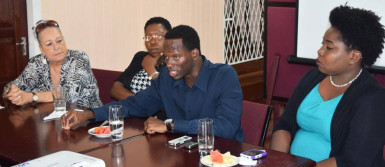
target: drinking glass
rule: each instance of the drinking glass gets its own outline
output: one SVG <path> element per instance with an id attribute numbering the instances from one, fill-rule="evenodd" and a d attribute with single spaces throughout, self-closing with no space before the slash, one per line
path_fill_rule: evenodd
<path id="1" fill-rule="evenodd" d="M 213 150 L 214 144 L 214 133 L 213 120 L 209 118 L 202 118 L 204 119 L 199 119 L 198 124 L 198 137 L 199 152 L 201 156 L 207 155 Z"/>
<path id="2" fill-rule="evenodd" d="M 123 127 L 124 123 L 123 118 L 123 114 L 121 108 L 123 107 L 120 105 L 113 105 L 109 106 L 109 124 L 111 132 L 110 132 L 112 140 L 115 141 L 122 140 L 123 136 Z"/>
<path id="3" fill-rule="evenodd" d="M 58 85 L 57 87 L 52 88 L 52 94 L 53 98 L 54 110 L 56 112 L 66 112 L 66 97 L 65 90 L 62 86 Z"/>

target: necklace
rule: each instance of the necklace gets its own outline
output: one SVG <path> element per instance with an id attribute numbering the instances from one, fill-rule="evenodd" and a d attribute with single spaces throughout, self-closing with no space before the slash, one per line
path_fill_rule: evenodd
<path id="1" fill-rule="evenodd" d="M 355 77 L 356 78 L 354 78 L 348 82 L 344 84 L 340 85 L 335 84 L 332 79 L 332 76 L 328 76 L 330 77 L 330 81 L 333 86 L 338 87 L 344 87 L 352 83 L 353 82 L 358 78 L 362 71 L 362 67 L 359 72 Z"/>

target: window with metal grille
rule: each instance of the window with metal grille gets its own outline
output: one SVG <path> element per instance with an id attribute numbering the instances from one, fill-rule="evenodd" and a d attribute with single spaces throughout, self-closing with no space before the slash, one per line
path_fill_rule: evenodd
<path id="1" fill-rule="evenodd" d="M 263 58 L 264 44 L 263 38 L 264 24 L 264 20 L 263 16 L 264 10 L 264 0 L 224 0 L 224 49 L 225 63 L 230 64 L 236 64 L 249 61 L 258 59 Z"/>

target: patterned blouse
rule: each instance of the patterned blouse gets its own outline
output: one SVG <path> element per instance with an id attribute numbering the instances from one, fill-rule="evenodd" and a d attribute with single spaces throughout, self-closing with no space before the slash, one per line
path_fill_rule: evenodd
<path id="1" fill-rule="evenodd" d="M 126 89 L 135 94 L 140 91 L 145 89 L 151 85 L 151 80 L 149 79 L 149 75 L 141 65 L 143 60 L 146 55 L 148 55 L 148 52 L 140 51 L 135 54 L 133 59 L 130 64 L 126 69 L 116 80 L 122 83 Z M 161 68 L 165 66 L 165 64 L 163 63 L 159 65 L 154 68 L 159 72 Z"/>
<path id="2" fill-rule="evenodd" d="M 99 89 L 95 78 L 92 72 L 89 61 L 88 57 L 85 52 L 74 50 L 68 50 L 67 56 L 63 62 L 61 68 L 61 72 L 59 84 L 66 89 L 66 101 L 72 103 L 79 105 L 93 108 L 102 106 L 102 103 L 99 97 Z M 29 62 L 20 76 L 18 76 L 15 80 L 11 82 L 6 85 L 15 84 L 17 87 L 26 92 L 40 92 L 51 91 L 52 85 L 52 80 L 50 74 L 49 60 L 43 55 L 40 54 L 30 59 Z"/>
<path id="3" fill-rule="evenodd" d="M 151 86 L 151 81 L 148 74 L 145 70 L 146 69 L 142 69 L 142 70 L 135 74 L 130 84 L 131 88 L 131 92 L 135 94 L 140 91 L 145 89 L 150 86 Z M 158 72 L 160 68 L 161 67 L 163 66 L 157 66 L 156 69 Z"/>

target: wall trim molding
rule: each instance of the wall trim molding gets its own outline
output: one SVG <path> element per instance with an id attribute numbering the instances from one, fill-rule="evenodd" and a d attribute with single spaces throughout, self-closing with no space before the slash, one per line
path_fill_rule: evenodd
<path id="1" fill-rule="evenodd" d="M 34 35 L 33 34 L 32 28 L 37 21 L 41 20 L 41 0 L 28 0 L 26 1 L 27 7 L 27 12 L 28 38 L 29 56 L 31 58 L 38 54 L 40 54 L 40 50 L 39 45 Z"/>

